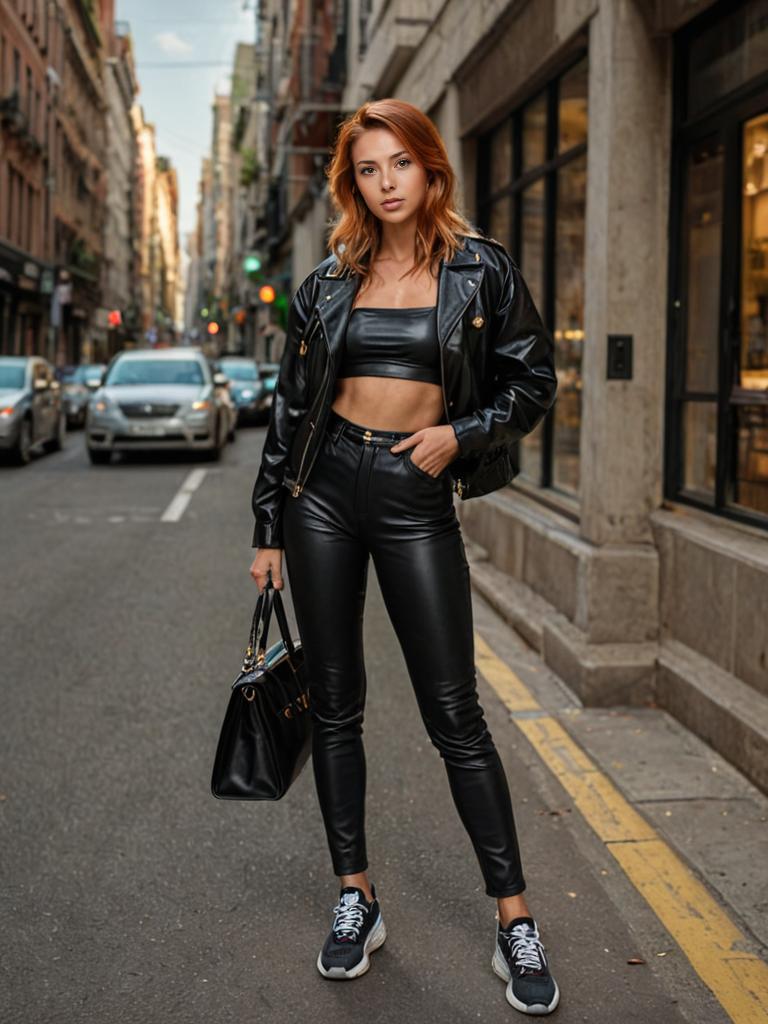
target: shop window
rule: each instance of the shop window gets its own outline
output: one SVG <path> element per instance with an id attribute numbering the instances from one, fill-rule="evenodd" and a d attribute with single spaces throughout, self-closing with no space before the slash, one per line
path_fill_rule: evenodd
<path id="1" fill-rule="evenodd" d="M 673 236 L 668 372 L 666 491 L 670 497 L 768 528 L 768 0 L 747 0 L 738 4 L 719 4 L 678 34 L 676 41 L 675 163 L 672 200 Z"/>
<path id="2" fill-rule="evenodd" d="M 584 329 L 584 268 L 588 59 L 584 53 L 545 87 L 502 121 L 480 142 L 478 221 L 491 236 L 502 242 L 520 266 L 539 311 L 556 341 L 557 401 L 543 421 L 517 447 L 522 480 L 577 496 L 579 491 L 579 450 Z"/>

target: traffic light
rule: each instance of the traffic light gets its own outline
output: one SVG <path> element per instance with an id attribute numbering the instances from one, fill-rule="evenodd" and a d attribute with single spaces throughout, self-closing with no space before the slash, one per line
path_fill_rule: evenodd
<path id="1" fill-rule="evenodd" d="M 269 304 L 274 302 L 276 295 L 274 287 L 268 284 L 260 286 L 258 293 L 260 301 Z"/>
<path id="2" fill-rule="evenodd" d="M 214 336 L 219 333 L 220 329 L 220 325 L 215 321 L 210 321 L 207 325 L 207 330 L 208 334 Z"/>
<path id="3" fill-rule="evenodd" d="M 243 270 L 246 275 L 254 274 L 260 271 L 262 264 L 259 255 L 255 253 L 248 253 L 243 260 Z"/>

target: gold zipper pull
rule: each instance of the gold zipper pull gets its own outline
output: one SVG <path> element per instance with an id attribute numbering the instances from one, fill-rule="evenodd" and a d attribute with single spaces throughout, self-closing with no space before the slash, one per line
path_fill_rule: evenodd
<path id="1" fill-rule="evenodd" d="M 304 338 L 302 338 L 300 343 L 299 354 L 300 356 L 304 356 L 306 352 L 308 347 Z"/>
<path id="2" fill-rule="evenodd" d="M 461 498 L 463 490 L 463 485 L 461 479 L 459 479 L 461 478 L 457 479 L 457 485 L 456 489 L 459 496 Z"/>

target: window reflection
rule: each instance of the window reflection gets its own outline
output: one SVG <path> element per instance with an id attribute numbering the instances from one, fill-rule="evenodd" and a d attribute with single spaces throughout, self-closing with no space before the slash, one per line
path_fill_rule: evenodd
<path id="1" fill-rule="evenodd" d="M 544 164 L 546 157 L 546 94 L 542 94 L 526 106 L 523 111 L 523 141 L 522 145 L 523 163 L 523 172 Z"/>
<path id="2" fill-rule="evenodd" d="M 511 120 L 506 120 L 492 132 L 490 143 L 491 187 L 493 192 L 510 183 L 512 176 L 512 137 Z"/>
<path id="3" fill-rule="evenodd" d="M 714 500 L 716 453 L 716 403 L 690 401 L 685 404 L 683 430 L 683 453 L 684 457 L 683 476 L 683 485 L 684 489 L 701 500 L 710 502 Z"/>
<path id="4" fill-rule="evenodd" d="M 559 136 L 558 151 L 562 152 L 587 141 L 587 104 L 588 64 L 586 57 L 564 75 L 560 82 L 559 93 Z"/>
<path id="5" fill-rule="evenodd" d="M 723 175 L 723 149 L 716 139 L 708 139 L 692 150 L 688 158 L 685 221 L 687 257 L 686 378 L 686 391 L 713 394 L 717 391 L 719 337 Z"/>
<path id="6" fill-rule="evenodd" d="M 558 192 L 556 222 L 555 293 L 555 320 L 556 366 L 558 381 L 557 399 L 554 409 L 554 450 L 553 481 L 557 487 L 576 493 L 579 487 L 579 445 L 581 418 L 582 367 L 584 339 L 584 259 L 586 180 L 586 156 L 582 155 L 563 167 L 558 178 Z"/>
<path id="7" fill-rule="evenodd" d="M 736 453 L 732 461 L 731 501 L 762 512 L 768 512 L 768 114 L 764 114 L 744 124 L 743 144 L 742 233 L 739 360 L 733 375 L 734 384 L 731 396 Z"/>
<path id="8" fill-rule="evenodd" d="M 522 228 L 521 251 L 521 269 L 538 310 L 543 313 L 544 302 L 545 214 L 544 206 L 545 198 L 545 187 L 544 178 L 539 178 L 522 193 Z"/>
<path id="9" fill-rule="evenodd" d="M 512 243 L 511 198 L 507 196 L 494 202 L 491 208 L 489 219 L 489 235 L 499 241 L 507 247 L 511 247 Z"/>
<path id="10" fill-rule="evenodd" d="M 584 341 L 584 222 L 585 218 L 588 61 L 586 55 L 493 130 L 485 148 L 489 161 L 488 196 L 481 203 L 481 218 L 489 233 L 506 245 L 520 266 L 536 307 L 555 338 L 558 397 L 552 412 L 519 443 L 517 454 L 521 477 L 538 487 L 550 482 L 559 489 L 575 495 L 579 488 L 579 442 L 581 418 L 582 356 Z M 508 196 L 499 197 L 499 192 L 508 188 Z"/>

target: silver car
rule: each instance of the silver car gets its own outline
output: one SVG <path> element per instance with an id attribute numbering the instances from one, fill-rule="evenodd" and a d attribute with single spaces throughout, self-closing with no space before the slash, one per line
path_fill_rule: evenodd
<path id="1" fill-rule="evenodd" d="M 212 460 L 218 459 L 228 439 L 233 438 L 236 422 L 236 411 L 229 393 L 228 380 L 223 374 L 213 373 L 206 357 L 197 348 L 179 347 L 157 350 L 132 350 L 119 353 L 109 364 L 102 381 L 88 403 L 85 426 L 88 454 L 93 463 L 109 463 L 113 451 L 153 450 L 198 450 Z"/>
<path id="2" fill-rule="evenodd" d="M 0 452 L 8 453 L 18 464 L 27 464 L 35 450 L 59 451 L 63 446 L 66 434 L 66 418 L 62 403 L 61 384 L 55 379 L 54 368 L 46 359 L 36 356 L 0 356 Z"/>

